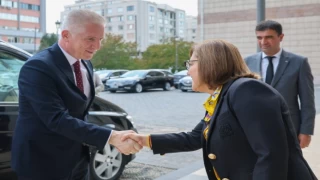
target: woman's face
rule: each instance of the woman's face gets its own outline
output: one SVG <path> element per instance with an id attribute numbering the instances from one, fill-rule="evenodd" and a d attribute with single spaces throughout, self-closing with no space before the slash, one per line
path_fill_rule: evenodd
<path id="1" fill-rule="evenodd" d="M 198 72 L 198 65 L 199 61 L 195 52 L 194 52 L 191 57 L 189 63 L 188 75 L 190 75 L 192 79 L 192 87 L 193 91 L 205 92 L 203 90 L 203 84 L 200 79 Z"/>

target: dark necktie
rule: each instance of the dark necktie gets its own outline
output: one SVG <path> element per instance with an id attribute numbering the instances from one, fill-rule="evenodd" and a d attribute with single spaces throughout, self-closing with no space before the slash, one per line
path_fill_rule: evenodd
<path id="1" fill-rule="evenodd" d="M 82 92 L 84 92 L 83 83 L 82 76 L 80 68 L 80 60 L 77 60 L 77 62 L 73 64 L 75 74 L 76 78 L 76 82 L 77 86 L 81 91 Z"/>
<path id="2" fill-rule="evenodd" d="M 272 59 L 275 57 L 273 56 L 268 56 L 266 57 L 269 61 L 269 64 L 267 68 L 266 76 L 266 80 L 265 82 L 269 84 L 271 84 L 272 80 L 274 76 L 274 69 Z"/>

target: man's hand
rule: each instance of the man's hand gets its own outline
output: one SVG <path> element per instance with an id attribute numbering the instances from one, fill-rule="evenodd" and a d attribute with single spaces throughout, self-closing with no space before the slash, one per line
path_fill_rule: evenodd
<path id="1" fill-rule="evenodd" d="M 140 151 L 142 148 L 143 147 L 136 142 L 130 139 L 126 139 L 125 141 L 122 141 L 122 136 L 129 133 L 132 134 L 136 134 L 135 132 L 131 130 L 125 131 L 117 131 L 113 130 L 111 136 L 109 140 L 109 144 L 113 145 L 114 146 L 122 153 L 126 155 L 133 154 Z"/>
<path id="2" fill-rule="evenodd" d="M 136 142 L 140 144 L 141 146 L 145 146 L 149 147 L 147 135 L 140 134 L 134 133 L 129 133 L 124 135 L 123 135 L 121 139 L 121 140 L 125 141 L 126 140 L 131 139 Z"/>
<path id="3" fill-rule="evenodd" d="M 298 138 L 300 145 L 301 149 L 302 148 L 308 147 L 311 141 L 311 135 L 301 134 L 299 134 Z"/>

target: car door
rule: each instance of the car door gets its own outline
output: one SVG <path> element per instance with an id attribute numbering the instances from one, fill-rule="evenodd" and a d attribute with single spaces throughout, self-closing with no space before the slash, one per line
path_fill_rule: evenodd
<path id="1" fill-rule="evenodd" d="M 165 76 L 165 74 L 161 72 L 155 72 L 154 81 L 154 88 L 163 88 L 166 81 Z"/>
<path id="2" fill-rule="evenodd" d="M 18 79 L 20 70 L 28 56 L 27 54 L 23 55 L 18 53 L 15 49 L 11 49 L 8 47 L 0 46 L 0 171 L 10 167 L 11 155 L 11 144 L 13 133 L 17 118 L 18 114 L 18 93 Z"/>
<path id="3" fill-rule="evenodd" d="M 147 73 L 143 81 L 142 82 L 144 88 L 148 89 L 152 88 L 155 82 L 154 81 L 154 73 L 155 72 L 151 71 Z"/>

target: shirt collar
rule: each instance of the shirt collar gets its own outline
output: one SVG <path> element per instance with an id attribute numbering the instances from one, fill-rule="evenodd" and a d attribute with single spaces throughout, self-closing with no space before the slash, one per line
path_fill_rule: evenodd
<path id="1" fill-rule="evenodd" d="M 281 54 L 282 52 L 282 48 L 280 48 L 279 52 L 278 52 L 272 56 L 276 57 L 274 58 L 280 59 Z M 262 57 L 263 59 L 267 57 L 267 56 L 263 51 L 262 53 Z"/>
<path id="2" fill-rule="evenodd" d="M 71 67 L 74 63 L 76 63 L 78 59 L 77 59 L 73 57 L 62 48 L 61 48 L 59 44 L 58 45 L 59 47 L 65 56 L 68 61 Z M 81 62 L 81 59 L 80 60 Z"/>

